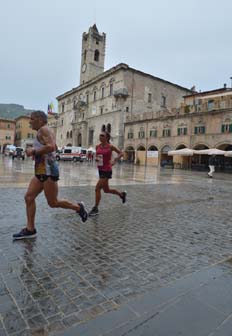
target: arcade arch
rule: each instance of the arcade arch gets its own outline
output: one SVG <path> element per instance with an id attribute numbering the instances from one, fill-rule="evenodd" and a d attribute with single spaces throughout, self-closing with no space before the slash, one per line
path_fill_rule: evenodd
<path id="1" fill-rule="evenodd" d="M 133 146 L 128 146 L 125 151 L 125 155 L 124 159 L 129 163 L 134 163 L 135 161 L 135 150 Z"/>
<path id="2" fill-rule="evenodd" d="M 168 152 L 172 150 L 170 146 L 168 145 L 164 145 L 161 149 L 160 164 L 161 166 L 165 166 L 165 164 L 172 164 L 173 162 L 173 158 L 172 156 L 168 156 Z"/>
<path id="3" fill-rule="evenodd" d="M 180 144 L 176 146 L 176 150 L 187 148 L 187 146 L 183 144 Z"/>
<path id="4" fill-rule="evenodd" d="M 208 162 L 209 158 L 207 154 L 194 154 L 191 159 L 191 168 L 194 170 L 207 170 L 208 168 Z M 209 148 L 209 146 L 205 144 L 201 143 L 194 145 L 193 149 L 198 150 L 210 149 Z"/>
<path id="5" fill-rule="evenodd" d="M 137 147 L 136 158 L 136 164 L 140 164 L 142 165 L 146 164 L 146 150 L 144 145 L 140 145 Z"/>

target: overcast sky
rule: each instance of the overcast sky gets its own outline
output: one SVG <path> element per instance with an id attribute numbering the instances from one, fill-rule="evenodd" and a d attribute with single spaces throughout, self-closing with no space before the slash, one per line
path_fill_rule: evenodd
<path id="1" fill-rule="evenodd" d="M 183 86 L 189 88 L 195 85 L 197 90 L 204 91 L 222 87 L 224 83 L 231 87 L 232 65 L 232 0 L 145 0 L 141 1 L 133 0 L 91 0 L 87 1 L 73 0 L 0 0 L 0 103 L 16 103 L 22 105 L 26 108 L 47 110 L 48 103 L 52 102 L 56 107 L 56 97 L 68 90 L 79 85 L 82 33 L 96 22 L 99 32 L 106 32 L 106 47 L 105 70 L 122 62 L 134 68 Z"/>

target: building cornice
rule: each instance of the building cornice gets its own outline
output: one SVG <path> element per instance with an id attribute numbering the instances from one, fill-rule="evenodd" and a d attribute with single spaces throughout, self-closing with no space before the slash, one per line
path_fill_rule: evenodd
<path id="1" fill-rule="evenodd" d="M 95 77 L 87 82 L 76 87 L 56 97 L 57 100 L 59 101 L 71 95 L 83 90 L 83 89 L 87 88 L 92 85 L 93 85 L 97 82 L 100 81 L 109 76 L 112 75 L 121 70 L 127 71 L 131 71 L 135 73 L 139 74 L 145 77 L 151 78 L 151 79 L 160 81 L 166 84 L 168 84 L 174 86 L 179 89 L 189 91 L 187 92 L 191 93 L 193 92 L 189 89 L 176 84 L 152 75 L 141 71 L 130 67 L 126 64 L 124 63 L 120 63 L 99 75 Z"/>
<path id="2" fill-rule="evenodd" d="M 8 122 L 15 123 L 15 120 L 11 119 L 0 118 L 0 122 L 3 121 L 4 122 Z"/>
<path id="3" fill-rule="evenodd" d="M 113 74 L 118 71 L 123 69 L 126 70 L 130 67 L 129 66 L 125 64 L 121 63 L 113 67 L 99 75 L 93 78 L 85 83 L 78 86 L 62 94 L 55 98 L 58 100 L 58 101 L 64 98 L 83 90 L 91 85 L 93 85 L 97 82 L 112 74 Z"/>
<path id="4" fill-rule="evenodd" d="M 141 124 L 145 122 L 145 123 L 150 122 L 159 122 L 159 121 L 185 119 L 190 119 L 193 117 L 205 117 L 209 115 L 215 115 L 223 113 L 228 113 L 228 112 L 232 113 L 232 108 L 227 109 L 214 110 L 203 112 L 205 111 L 192 113 L 177 115 L 171 115 L 162 117 L 154 118 L 147 118 L 138 120 L 128 121 L 124 122 L 125 126 L 137 124 Z"/>
<path id="5" fill-rule="evenodd" d="M 30 116 L 26 115 L 21 115 L 23 116 L 20 116 L 16 118 L 15 117 L 15 121 L 17 121 L 21 119 L 30 119 Z"/>
<path id="6" fill-rule="evenodd" d="M 184 98 L 195 97 L 203 98 L 205 97 L 209 98 L 218 96 L 219 95 L 231 95 L 232 93 L 232 89 L 230 89 L 223 87 L 225 88 L 221 88 L 213 90 L 201 92 L 196 92 L 189 95 L 184 96 Z"/>

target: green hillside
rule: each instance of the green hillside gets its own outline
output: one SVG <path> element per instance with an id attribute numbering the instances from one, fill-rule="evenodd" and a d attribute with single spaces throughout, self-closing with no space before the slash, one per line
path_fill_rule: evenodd
<path id="1" fill-rule="evenodd" d="M 0 118 L 10 119 L 14 119 L 22 115 L 26 115 L 30 114 L 33 110 L 29 110 L 24 108 L 24 106 L 16 104 L 0 104 Z"/>

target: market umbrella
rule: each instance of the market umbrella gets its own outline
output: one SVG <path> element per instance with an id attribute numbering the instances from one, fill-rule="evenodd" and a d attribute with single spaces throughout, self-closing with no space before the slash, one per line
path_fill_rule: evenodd
<path id="1" fill-rule="evenodd" d="M 225 152 L 224 156 L 228 157 L 232 157 L 232 151 L 225 151 Z"/>
<path id="2" fill-rule="evenodd" d="M 195 154 L 199 154 L 214 155 L 224 155 L 225 153 L 225 151 L 215 148 L 210 148 L 212 149 L 195 150 L 194 151 Z"/>
<path id="3" fill-rule="evenodd" d="M 89 152 L 96 152 L 96 150 L 92 147 L 90 147 L 86 150 Z"/>
<path id="4" fill-rule="evenodd" d="M 171 156 L 177 155 L 186 156 L 193 156 L 195 152 L 193 149 L 185 148 L 176 150 L 168 151 L 168 155 Z"/>

